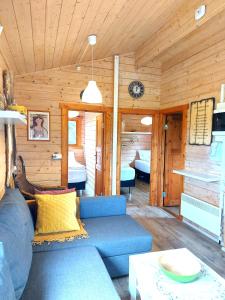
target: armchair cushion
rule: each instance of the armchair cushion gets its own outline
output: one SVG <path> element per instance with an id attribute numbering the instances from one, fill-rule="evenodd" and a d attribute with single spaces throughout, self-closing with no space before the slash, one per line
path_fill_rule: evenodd
<path id="1" fill-rule="evenodd" d="M 126 200 L 125 196 L 101 196 L 97 197 L 81 197 L 80 200 L 80 216 L 82 219 L 93 218 L 111 216 L 121 215 L 125 215 L 126 213 Z"/>

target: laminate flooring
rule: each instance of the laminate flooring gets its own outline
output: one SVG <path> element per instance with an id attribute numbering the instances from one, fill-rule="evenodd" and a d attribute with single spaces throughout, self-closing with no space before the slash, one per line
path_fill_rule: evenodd
<path id="1" fill-rule="evenodd" d="M 145 205 L 149 204 L 149 200 L 150 184 L 138 179 L 135 179 L 135 187 L 132 187 L 131 190 L 131 199 L 129 199 L 129 189 L 127 188 L 121 188 L 121 194 L 125 195 L 129 204 L 138 205 Z"/>
<path id="2" fill-rule="evenodd" d="M 186 247 L 218 273 L 225 278 L 225 252 L 222 251 L 220 245 L 210 239 L 187 225 L 181 222 L 166 212 L 159 208 L 143 205 L 142 207 L 140 204 L 135 206 L 134 204 L 128 202 L 127 213 L 130 215 L 146 228 L 153 236 L 153 247 L 152 251 L 159 251 Z M 128 277 L 124 277 L 112 280 L 122 300 L 126 300 L 130 299 L 128 288 Z"/>

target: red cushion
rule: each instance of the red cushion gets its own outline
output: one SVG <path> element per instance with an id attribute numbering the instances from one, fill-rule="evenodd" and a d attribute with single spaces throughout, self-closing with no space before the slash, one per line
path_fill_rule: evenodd
<path id="1" fill-rule="evenodd" d="M 35 189 L 35 194 L 41 194 L 56 195 L 64 194 L 68 193 L 75 192 L 75 188 L 70 188 L 72 189 L 57 190 L 50 190 L 42 191 Z"/>

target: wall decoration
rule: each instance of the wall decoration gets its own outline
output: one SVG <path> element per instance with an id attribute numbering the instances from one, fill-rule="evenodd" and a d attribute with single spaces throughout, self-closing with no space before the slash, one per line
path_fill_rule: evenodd
<path id="1" fill-rule="evenodd" d="M 136 99 L 142 97 L 144 94 L 144 86 L 142 82 L 138 81 L 133 81 L 129 84 L 128 89 L 128 91 L 131 97 Z"/>
<path id="2" fill-rule="evenodd" d="M 28 140 L 33 141 L 49 141 L 50 139 L 50 113 L 46 111 L 28 111 L 28 124 L 27 128 L 28 132 Z"/>
<path id="3" fill-rule="evenodd" d="M 215 102 L 215 98 L 209 98 L 207 99 L 203 99 L 199 101 L 196 101 L 191 103 L 190 119 L 190 131 L 189 144 L 192 145 L 211 145 L 212 137 L 212 127 L 213 113 Z"/>

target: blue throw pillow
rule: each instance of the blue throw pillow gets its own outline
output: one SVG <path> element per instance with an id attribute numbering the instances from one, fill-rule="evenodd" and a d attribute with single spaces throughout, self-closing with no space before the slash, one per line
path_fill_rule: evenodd
<path id="1" fill-rule="evenodd" d="M 12 280 L 9 269 L 8 264 L 5 257 L 4 253 L 4 249 L 3 244 L 4 243 L 0 242 L 0 299 L 9 300 L 15 300 L 15 294 L 13 286 Z"/>
<path id="2" fill-rule="evenodd" d="M 24 289 L 27 282 L 32 260 L 32 241 L 34 233 L 33 223 L 29 209 L 23 197 L 17 189 L 11 190 L 12 189 L 7 189 L 5 194 L 0 202 L 0 241 L 3 242 L 5 252 L 5 256 L 7 260 L 15 292 L 16 299 L 20 299 Z"/>

